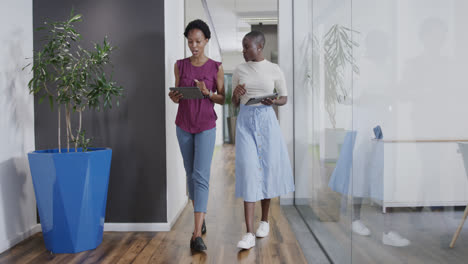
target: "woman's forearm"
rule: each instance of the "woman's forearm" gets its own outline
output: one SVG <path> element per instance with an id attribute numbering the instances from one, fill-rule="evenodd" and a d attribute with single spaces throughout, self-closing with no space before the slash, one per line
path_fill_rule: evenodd
<path id="1" fill-rule="evenodd" d="M 239 106 L 240 102 L 240 101 L 239 97 L 234 94 L 233 93 L 232 100 L 232 104 L 234 104 L 234 106 L 237 106 L 235 107 Z"/>
<path id="2" fill-rule="evenodd" d="M 218 104 L 223 105 L 224 105 L 225 100 L 225 96 L 222 94 L 213 94 L 210 98 L 211 101 Z"/>
<path id="3" fill-rule="evenodd" d="M 287 102 L 287 96 L 280 96 L 279 98 L 275 100 L 275 105 L 281 106 L 286 104 Z"/>

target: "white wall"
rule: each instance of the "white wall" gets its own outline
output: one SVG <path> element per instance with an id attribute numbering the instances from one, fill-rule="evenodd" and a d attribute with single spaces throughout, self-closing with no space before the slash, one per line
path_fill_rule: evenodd
<path id="1" fill-rule="evenodd" d="M 172 102 L 168 96 L 166 98 L 166 138 L 167 194 L 167 217 L 168 223 L 172 226 L 187 203 L 185 169 L 184 171 L 183 162 L 176 135 L 176 127 L 174 123 L 178 106 Z M 184 0 L 165 0 L 165 45 L 166 83 L 165 88 L 173 86 L 175 82 L 174 71 L 174 65 L 177 59 L 184 58 L 184 39 L 183 32 L 185 27 L 184 22 Z"/>
<path id="2" fill-rule="evenodd" d="M 39 230 L 36 220 L 36 206 L 33 188 L 28 165 L 27 152 L 34 150 L 34 116 L 33 99 L 27 88 L 27 83 L 31 76 L 30 72 L 21 70 L 28 62 L 24 59 L 32 56 L 33 45 L 32 14 L 32 0 L 17 0 L 15 1 L 0 1 L 0 8 L 0 138 L 0 252 L 6 250 L 30 235 Z"/>
<path id="3" fill-rule="evenodd" d="M 287 145 L 291 163 L 294 170 L 294 132 L 293 128 L 294 124 L 293 119 L 294 102 L 293 75 L 293 36 L 292 31 L 293 27 L 292 8 L 292 0 L 280 0 L 278 3 L 278 13 L 279 17 L 278 22 L 278 63 L 285 75 L 286 80 L 286 84 L 288 88 L 288 103 L 284 106 L 279 107 L 279 120 L 283 135 Z M 280 200 L 281 204 L 292 204 L 294 195 L 291 193 L 287 195 L 283 196 L 282 195 Z"/>
<path id="4" fill-rule="evenodd" d="M 320 168 L 314 161 L 314 152 L 310 151 L 312 147 L 314 121 L 316 120 L 314 114 L 316 113 L 312 109 L 314 103 L 318 101 L 320 97 L 319 89 L 313 89 L 311 80 L 312 70 L 312 43 L 310 42 L 312 34 L 311 21 L 312 17 L 311 13 L 312 7 L 312 2 L 308 0 L 294 0 L 294 27 L 293 32 L 294 36 L 294 90 L 297 96 L 294 99 L 294 110 L 295 120 L 301 120 L 295 123 L 294 139 L 295 143 L 295 181 L 296 185 L 295 200 L 295 204 L 307 204 L 314 193 L 313 178 L 311 175 L 320 175 Z"/>
<path id="5" fill-rule="evenodd" d="M 222 57 L 222 59 L 224 70 L 227 73 L 233 73 L 236 67 L 240 64 L 245 62 L 244 58 L 243 57 L 242 52 L 237 52 L 233 51 L 235 52 L 223 52 Z"/>

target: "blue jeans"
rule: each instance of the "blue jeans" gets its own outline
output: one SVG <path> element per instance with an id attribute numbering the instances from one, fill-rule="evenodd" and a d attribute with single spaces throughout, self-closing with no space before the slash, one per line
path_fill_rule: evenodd
<path id="1" fill-rule="evenodd" d="M 206 213 L 209 190 L 210 171 L 216 135 L 216 128 L 214 128 L 194 134 L 185 131 L 177 126 L 176 130 L 177 136 L 185 167 L 187 180 L 187 185 L 189 193 L 189 198 L 194 201 L 194 211 Z"/>

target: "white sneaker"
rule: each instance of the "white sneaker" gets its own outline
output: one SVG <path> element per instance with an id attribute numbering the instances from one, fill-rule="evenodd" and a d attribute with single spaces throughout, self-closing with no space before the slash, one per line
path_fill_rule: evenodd
<path id="1" fill-rule="evenodd" d="M 369 236 L 371 233 L 369 229 L 363 224 L 361 220 L 356 220 L 352 222 L 352 231 L 357 234 L 363 236 Z"/>
<path id="2" fill-rule="evenodd" d="M 261 221 L 258 228 L 256 232 L 256 236 L 260 238 L 262 238 L 268 236 L 269 232 L 269 223 L 264 221 Z"/>
<path id="3" fill-rule="evenodd" d="M 383 244 L 392 246 L 397 247 L 404 247 L 409 245 L 410 243 L 410 241 L 408 239 L 404 238 L 399 234 L 397 232 L 391 231 L 386 234 L 384 233 L 382 238 L 382 242 Z"/>
<path id="4" fill-rule="evenodd" d="M 245 249 L 249 249 L 255 246 L 255 236 L 251 233 L 246 233 L 238 243 L 237 246 L 239 248 Z"/>

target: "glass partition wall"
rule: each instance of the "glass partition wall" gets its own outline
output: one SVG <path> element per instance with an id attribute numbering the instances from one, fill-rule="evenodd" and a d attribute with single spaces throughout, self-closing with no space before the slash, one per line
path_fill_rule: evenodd
<path id="1" fill-rule="evenodd" d="M 468 203 L 468 121 L 467 90 L 464 72 L 468 70 L 468 30 L 464 29 L 467 22 L 468 2 L 461 0 L 294 0 L 293 4 L 294 64 L 294 146 L 296 184 L 295 205 L 332 263 L 465 263 L 468 258 L 468 224 L 461 227 L 458 238 L 454 240 L 457 229 L 462 224 L 465 207 Z"/>

